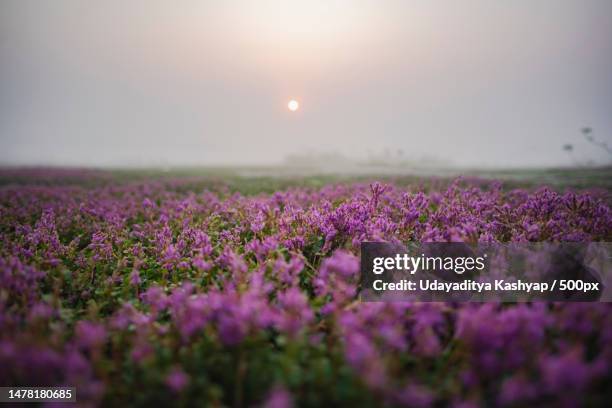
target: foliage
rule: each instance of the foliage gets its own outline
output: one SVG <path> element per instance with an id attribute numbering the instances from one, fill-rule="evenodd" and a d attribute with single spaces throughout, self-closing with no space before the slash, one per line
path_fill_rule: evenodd
<path id="1" fill-rule="evenodd" d="M 213 182 L 189 179 L 117 180 L 107 174 L 72 172 L 70 181 L 37 185 L 26 182 L 4 185 L 0 191 L 0 385 L 75 385 L 80 404 L 144 406 L 154 404 L 229 406 L 320 406 L 324 405 L 387 406 L 521 406 L 565 404 L 599 405 L 610 398 L 612 359 L 612 310 L 608 304 L 537 304 L 497 305 L 425 303 L 361 303 L 357 293 L 359 243 L 365 240 L 410 241 L 582 241 L 611 239 L 612 211 L 596 193 L 558 193 L 547 188 L 503 190 L 499 183 L 441 182 L 388 183 L 315 183 L 269 188 L 250 186 L 245 196 L 221 178 Z"/>

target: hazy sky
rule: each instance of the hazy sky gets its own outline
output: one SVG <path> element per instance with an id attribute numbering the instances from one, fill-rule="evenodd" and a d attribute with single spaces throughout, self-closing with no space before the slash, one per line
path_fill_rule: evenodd
<path id="1" fill-rule="evenodd" d="M 0 0 L 0 164 L 137 165 L 251 164 L 281 162 L 287 154 L 319 151 L 364 158 L 370 152 L 402 149 L 408 158 L 435 157 L 461 165 L 498 165 L 503 166 L 572 164 L 561 145 L 573 142 L 575 161 L 609 158 L 583 140 L 579 128 L 593 126 L 596 137 L 612 142 L 612 0 L 485 0 L 441 1 L 375 0 L 143 1 Z M 300 101 L 300 110 L 291 114 L 286 104 L 292 97 Z"/>

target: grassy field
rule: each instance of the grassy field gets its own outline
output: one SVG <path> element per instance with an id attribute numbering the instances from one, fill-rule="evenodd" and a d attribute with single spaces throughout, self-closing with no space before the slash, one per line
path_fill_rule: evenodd
<path id="1" fill-rule="evenodd" d="M 418 242 L 461 240 L 472 242 L 611 241 L 612 219 L 609 202 L 609 169 L 470 173 L 457 182 L 457 174 L 321 173 L 274 168 L 139 170 L 33 169 L 0 169 L 0 384 L 7 386 L 75 385 L 81 406 L 152 406 L 276 407 L 363 406 L 369 407 L 508 406 L 601 406 L 611 398 L 612 315 L 609 303 L 478 303 L 364 302 L 358 297 L 360 243 L 369 241 Z"/>
<path id="2" fill-rule="evenodd" d="M 334 183 L 370 182 L 374 180 L 391 182 L 398 185 L 413 185 L 420 182 L 445 184 L 459 177 L 467 178 L 472 182 L 499 180 L 505 189 L 518 188 L 529 188 L 546 185 L 556 190 L 575 189 L 600 189 L 607 192 L 612 191 L 612 167 L 490 170 L 468 169 L 463 170 L 439 169 L 409 169 L 393 167 L 379 168 L 346 169 L 339 172 L 331 172 L 312 168 L 274 167 L 188 167 L 164 169 L 156 168 L 134 169 L 60 169 L 50 168 L 0 169 L 0 185 L 17 184 L 55 185 L 62 184 L 96 185 L 108 183 L 134 182 L 155 179 L 161 180 L 174 179 L 191 180 L 194 188 L 214 187 L 223 184 L 236 191 L 246 194 L 268 193 L 290 187 L 308 187 L 315 188 Z"/>

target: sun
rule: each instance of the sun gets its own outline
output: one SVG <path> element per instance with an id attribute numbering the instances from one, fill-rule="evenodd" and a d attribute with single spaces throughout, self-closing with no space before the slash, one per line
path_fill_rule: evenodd
<path id="1" fill-rule="evenodd" d="M 299 104 L 297 100 L 293 99 L 288 102 L 288 109 L 293 112 L 297 111 L 299 108 Z"/>

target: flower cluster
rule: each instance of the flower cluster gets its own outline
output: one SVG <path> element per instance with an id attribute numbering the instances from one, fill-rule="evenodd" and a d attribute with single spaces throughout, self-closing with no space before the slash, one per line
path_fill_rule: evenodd
<path id="1" fill-rule="evenodd" d="M 77 173 L 63 183 L 69 172 L 36 184 L 32 175 L 13 172 L 2 179 L 19 176 L 19 183 L 3 185 L 0 195 L 0 386 L 77 386 L 77 400 L 84 405 L 135 405 L 207 402 L 212 406 L 317 406 L 334 404 L 368 406 L 466 406 L 599 405 L 608 400 L 612 377 L 612 308 L 607 304 L 547 304 L 362 303 L 358 298 L 359 245 L 367 240 L 499 242 L 544 241 L 606 241 L 611 239 L 612 213 L 605 196 L 592 192 L 557 192 L 547 188 L 506 190 L 499 183 L 485 184 L 473 182 L 402 184 L 358 183 L 332 184 L 317 188 L 285 187 L 269 193 L 243 194 L 221 181 L 167 180 L 115 181 L 108 175 Z"/>

